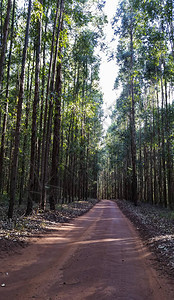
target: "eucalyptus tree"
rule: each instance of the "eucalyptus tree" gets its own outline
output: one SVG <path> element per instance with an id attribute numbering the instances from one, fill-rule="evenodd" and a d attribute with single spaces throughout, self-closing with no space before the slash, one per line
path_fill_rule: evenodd
<path id="1" fill-rule="evenodd" d="M 57 201 L 57 194 L 55 191 L 58 185 L 58 173 L 59 159 L 60 153 L 59 155 L 60 149 L 60 138 L 61 130 L 60 132 L 61 124 L 61 104 L 62 84 L 62 69 L 61 56 L 62 42 L 60 39 L 59 48 L 59 61 L 57 62 L 56 73 L 55 92 L 55 96 L 54 103 L 55 101 L 54 110 L 54 126 L 53 133 L 54 131 L 53 142 L 52 156 L 51 169 L 51 173 L 50 171 L 51 177 L 50 182 L 51 190 L 51 194 L 49 199 L 50 207 L 51 210 L 55 210 L 55 205 Z M 61 26 L 61 28 L 63 25 L 63 21 Z"/>
<path id="2" fill-rule="evenodd" d="M 12 5 L 12 1 L 10 0 L 8 0 L 7 4 L 6 15 L 4 22 L 3 30 L 3 34 L 1 50 L 0 57 L 0 94 L 2 91 L 1 92 L 2 85 L 3 74 L 4 66 L 5 56 L 7 47 L 7 43 L 9 27 L 10 14 Z"/>
<path id="3" fill-rule="evenodd" d="M 132 200 L 136 206 L 138 198 L 137 193 L 137 177 L 136 154 L 136 146 L 135 113 L 135 109 L 136 95 L 135 91 L 136 75 L 136 34 L 139 18 L 135 5 L 135 1 L 122 1 L 119 8 L 118 13 L 121 19 L 121 23 L 119 27 L 115 32 L 119 32 L 120 38 L 118 48 L 117 60 L 120 66 L 120 77 L 122 84 L 126 85 L 127 93 L 127 97 L 129 104 L 130 131 L 131 132 L 130 139 L 131 150 L 132 170 Z M 113 23 L 113 25 L 117 22 L 117 16 Z M 124 72 L 127 74 L 124 76 Z"/>
<path id="4" fill-rule="evenodd" d="M 2 180 L 3 170 L 3 166 L 5 147 L 5 138 L 7 125 L 8 109 L 9 94 L 10 74 L 11 59 L 13 42 L 14 29 L 15 9 L 15 0 L 13 0 L 12 22 L 11 26 L 10 41 L 10 45 L 8 57 L 7 79 L 6 87 L 5 102 L 5 106 L 3 119 L 2 132 L 1 140 L 0 157 L 0 191 L 2 191 L 2 187 L 3 185 Z M 3 57 L 5 54 L 5 46 L 6 42 L 5 40 L 7 37 L 7 33 L 6 33 L 3 40 L 3 49 L 1 54 L 0 65 L 1 66 L 0 68 L 4 68 L 3 67 L 3 62 L 4 58 Z M 5 22 L 8 24 L 4 24 L 4 31 L 8 31 L 9 15 L 11 6 L 10 8 L 10 4 L 11 5 L 8 1 L 8 5 L 7 10 L 8 11 L 7 16 Z M 0 76 L 0 89 L 1 97 L 3 93 L 1 89 L 2 78 L 3 74 L 2 75 L 3 71 L 2 69 L 0 71 L 1 75 Z"/>
<path id="5" fill-rule="evenodd" d="M 60 16 L 59 11 L 60 5 L 60 1 L 57 1 L 56 6 L 56 12 L 53 18 L 54 18 L 51 45 L 49 63 L 49 68 L 48 72 L 47 83 L 45 99 L 45 107 L 43 124 L 42 141 L 42 145 L 41 164 L 40 183 L 41 187 L 40 188 L 41 193 L 40 200 L 41 206 L 44 210 L 46 203 L 46 190 L 45 188 L 47 180 L 47 166 L 48 150 L 49 142 L 50 140 L 46 142 L 47 136 L 47 128 L 49 133 L 49 128 L 47 125 L 47 120 L 49 105 L 49 101 L 48 103 L 49 98 L 51 81 L 51 77 L 53 78 L 52 81 L 52 88 L 54 84 L 55 69 L 53 74 L 52 75 L 53 66 L 53 62 L 55 47 L 58 49 L 58 44 L 59 40 L 58 40 L 60 32 L 60 25 L 59 26 L 59 31 L 56 29 L 58 25 L 58 21 L 59 23 L 60 24 Z M 54 70 L 56 66 L 56 60 L 54 63 Z M 58 35 L 58 36 L 57 40 L 56 38 L 56 31 Z M 57 60 L 57 58 L 55 55 L 55 59 Z M 52 93 L 54 92 L 52 89 Z M 52 96 L 51 94 L 50 97 Z"/>
<path id="6" fill-rule="evenodd" d="M 65 165 L 63 179 L 64 177 L 63 194 L 67 202 L 68 194 L 72 198 L 77 197 L 83 199 L 87 198 L 89 182 L 90 162 L 90 146 L 92 135 L 93 131 L 97 134 L 95 126 L 98 122 L 101 123 L 101 117 L 97 120 L 96 114 L 99 114 L 101 103 L 101 96 L 97 88 L 96 83 L 98 80 L 98 76 L 99 64 L 98 60 L 94 55 L 94 49 L 96 41 L 95 36 L 92 31 L 87 30 L 81 33 L 75 40 L 73 47 L 72 56 L 71 60 L 65 62 L 72 65 L 70 67 L 73 77 L 68 77 L 68 96 L 67 100 L 64 104 L 64 108 L 65 114 L 62 115 L 62 121 L 64 125 L 64 131 L 66 127 L 68 132 L 66 140 Z"/>
<path id="7" fill-rule="evenodd" d="M 87 29 L 88 23 L 92 22 L 93 18 L 90 12 L 86 8 L 89 1 L 78 1 L 72 11 L 73 17 L 71 21 L 71 31 L 74 32 L 75 40 L 72 39 L 73 34 L 71 34 L 71 43 L 66 45 L 67 49 L 61 49 L 63 57 L 59 63 L 59 67 L 62 71 L 62 86 L 59 78 L 58 84 L 58 88 L 56 92 L 56 102 L 57 108 L 55 112 L 52 158 L 51 178 L 49 182 L 51 192 L 50 205 L 54 210 L 55 205 L 55 201 L 59 201 L 62 196 L 62 201 L 73 201 L 75 197 L 81 199 L 87 198 L 88 192 L 88 162 L 90 152 L 88 147 L 90 138 L 89 127 L 87 121 L 88 117 L 92 112 L 93 107 L 97 107 L 97 104 L 91 105 L 90 101 L 96 101 L 100 95 L 94 100 L 95 95 L 97 92 L 93 87 L 93 81 L 99 78 L 94 77 L 94 73 L 98 73 L 99 69 L 96 69 L 97 62 L 94 56 L 94 49 L 97 44 L 99 32 L 95 33 Z M 65 148 L 65 152 L 63 155 L 63 144 Z M 60 77 L 60 69 L 57 76 Z M 62 114 L 60 114 L 62 105 Z"/>
<path id="8" fill-rule="evenodd" d="M 31 0 L 29 0 L 28 7 L 28 13 L 26 29 L 24 47 L 23 49 L 22 62 L 21 70 L 19 88 L 19 93 L 17 107 L 17 115 L 15 133 L 15 138 L 13 154 L 12 159 L 11 178 L 10 179 L 10 200 L 8 213 L 8 217 L 12 219 L 15 198 L 16 188 L 17 175 L 18 159 L 19 148 L 20 134 L 20 127 L 22 111 L 22 107 L 24 92 L 24 88 L 25 68 L 26 58 L 28 43 L 29 36 L 29 32 L 31 13 Z"/>
<path id="9" fill-rule="evenodd" d="M 39 94 L 40 86 L 39 88 L 40 79 L 39 81 L 40 69 L 40 60 L 41 50 L 42 28 L 42 23 L 43 5 L 43 1 L 41 0 L 39 1 L 34 3 L 34 12 L 32 17 L 37 20 L 34 20 L 36 29 L 35 46 L 36 57 L 35 70 L 35 83 L 34 98 L 33 102 L 32 121 L 32 132 L 31 136 L 30 167 L 29 189 L 28 197 L 28 201 L 27 206 L 26 215 L 30 214 L 32 211 L 32 199 L 34 196 L 33 192 L 35 192 L 34 186 L 36 180 L 39 180 L 39 178 L 36 178 L 36 154 L 37 132 L 37 112 L 39 101 L 40 96 Z"/>
<path id="10" fill-rule="evenodd" d="M 47 131 L 46 133 L 47 135 L 45 147 L 44 168 L 44 179 L 43 184 L 44 194 L 43 192 L 44 197 L 42 201 L 42 203 L 46 203 L 46 199 L 45 186 L 46 180 L 49 180 L 47 175 L 48 171 L 48 160 L 50 149 L 49 144 L 50 144 L 52 129 L 53 106 L 55 89 L 56 71 L 57 62 L 58 56 L 58 51 L 60 48 L 60 36 L 62 28 L 63 21 L 64 15 L 63 17 L 64 7 L 64 0 L 60 0 L 62 1 L 59 1 L 60 8 L 58 22 L 58 26 L 56 32 L 56 39 L 55 46 L 53 54 L 53 58 L 51 74 L 50 82 L 49 99 L 49 107 L 47 125 Z"/>
<path id="11" fill-rule="evenodd" d="M 23 7 L 19 7 L 17 1 L 13 0 L 13 9 L 9 25 L 9 32 L 5 52 L 6 65 L 3 70 L 3 83 L 5 87 L 3 91 L 3 100 L 6 107 L 3 113 L 4 121 L 2 129 L 0 166 L 2 161 L 1 175 L 3 174 L 2 190 L 10 196 L 8 218 L 12 218 L 15 199 L 19 195 L 19 204 L 27 202 L 26 215 L 32 214 L 33 201 L 38 203 L 45 210 L 48 193 L 50 208 L 54 210 L 57 202 L 62 201 L 73 201 L 77 199 L 86 199 L 90 196 L 96 198 L 97 190 L 98 158 L 98 148 L 100 137 L 102 133 L 101 125 L 102 113 L 102 97 L 99 87 L 99 60 L 95 53 L 95 48 L 100 46 L 98 41 L 102 38 L 102 30 L 105 20 L 102 10 L 105 1 L 82 0 L 72 1 L 56 0 L 50 1 L 44 0 L 26 1 Z M 6 16 L 5 9 L 1 4 L 0 11 L 3 16 L 0 26 L 2 41 L 3 35 L 3 26 Z M 10 1 L 4 1 L 7 5 Z"/>
<path id="12" fill-rule="evenodd" d="M 113 23 L 115 32 L 120 38 L 117 51 L 117 58 L 120 68 L 117 81 L 122 86 L 124 93 L 123 99 L 123 92 L 117 101 L 116 110 L 117 121 L 119 118 L 123 123 L 127 117 L 128 123 L 127 131 L 130 139 L 129 147 L 125 143 L 122 149 L 122 153 L 126 160 L 130 162 L 128 153 L 126 154 L 126 148 L 131 150 L 131 166 L 128 162 L 128 170 L 124 172 L 124 176 L 129 175 L 129 167 L 132 174 L 132 178 L 137 176 L 139 200 L 155 203 L 159 203 L 163 205 L 172 207 L 173 203 L 172 191 L 173 171 L 172 144 L 172 110 L 173 68 L 173 25 L 172 21 L 173 13 L 173 5 L 172 1 L 131 1 L 121 1 L 115 18 Z M 122 106 L 125 113 L 124 115 L 120 109 L 119 103 L 123 102 Z M 133 194 L 135 187 L 132 187 Z M 135 125 L 137 133 L 135 135 Z"/>
<path id="13" fill-rule="evenodd" d="M 171 66 L 173 63 L 171 59 L 173 51 L 172 48 L 171 36 L 172 30 L 171 23 L 171 19 L 173 12 L 171 1 L 164 1 L 163 3 L 159 1 L 154 1 L 151 5 L 146 1 L 142 7 L 143 13 L 148 18 L 146 22 L 146 31 L 147 33 L 142 45 L 147 51 L 142 53 L 140 48 L 140 54 L 144 56 L 146 64 L 144 71 L 144 79 L 149 85 L 148 89 L 153 96 L 151 98 L 151 109 L 153 122 L 152 129 L 153 133 L 151 135 L 151 153 L 153 150 L 153 164 L 154 172 L 150 172 L 154 178 L 153 181 L 155 185 L 158 181 L 158 188 L 160 196 L 158 196 L 158 200 L 166 206 L 172 206 L 172 192 L 171 194 L 173 172 L 172 168 L 171 143 L 171 130 L 170 119 L 168 115 L 170 109 L 169 96 L 172 82 L 173 74 Z M 158 137 L 158 141 L 156 145 L 158 145 L 158 172 L 156 172 L 156 160 L 155 137 L 157 133 Z M 157 123 L 158 125 L 157 130 L 155 133 L 155 124 L 154 120 L 156 110 L 158 116 Z M 156 190 L 154 185 L 153 192 L 156 196 Z"/>

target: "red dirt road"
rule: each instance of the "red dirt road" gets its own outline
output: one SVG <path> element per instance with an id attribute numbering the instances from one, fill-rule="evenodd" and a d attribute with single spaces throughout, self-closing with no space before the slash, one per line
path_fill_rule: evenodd
<path id="1" fill-rule="evenodd" d="M 90 299 L 105 300 L 170 300 L 174 299 L 174 291 L 171 284 L 160 277 L 152 267 L 151 256 L 143 245 L 132 225 L 123 215 L 115 203 L 108 200 L 103 200 L 90 210 L 87 214 L 74 220 L 69 224 L 64 224 L 58 227 L 52 232 L 38 239 L 31 245 L 19 253 L 0 261 L 0 285 L 4 283 L 5 287 L 0 287 L 0 300 L 25 300 L 29 299 L 50 300 L 86 300 Z"/>

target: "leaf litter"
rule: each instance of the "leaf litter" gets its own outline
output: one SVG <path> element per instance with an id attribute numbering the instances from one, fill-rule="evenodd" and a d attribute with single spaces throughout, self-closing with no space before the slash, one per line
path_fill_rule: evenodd
<path id="1" fill-rule="evenodd" d="M 59 223 L 67 223 L 72 219 L 84 214 L 92 208 L 98 201 L 95 199 L 90 199 L 87 201 L 77 201 L 67 204 L 58 204 L 55 211 L 51 211 L 47 209 L 45 211 L 41 210 L 37 207 L 35 207 L 31 216 L 25 217 L 25 206 L 21 207 L 16 207 L 14 211 L 14 216 L 12 220 L 8 220 L 7 215 L 7 207 L 1 203 L 0 208 L 0 257 L 4 257 L 4 255 L 8 255 L 17 251 L 18 251 L 19 247 L 23 247 L 27 246 L 29 242 L 29 238 L 39 236 L 39 234 L 49 232 L 53 227 Z"/>
<path id="2" fill-rule="evenodd" d="M 130 220 L 135 226 L 143 240 L 153 254 L 155 254 L 155 266 L 161 271 L 170 276 L 174 279 L 174 216 L 173 211 L 168 209 L 149 204 L 143 203 L 139 203 L 138 206 L 134 206 L 134 204 L 128 201 L 124 200 L 116 200 L 119 207 L 122 211 Z"/>

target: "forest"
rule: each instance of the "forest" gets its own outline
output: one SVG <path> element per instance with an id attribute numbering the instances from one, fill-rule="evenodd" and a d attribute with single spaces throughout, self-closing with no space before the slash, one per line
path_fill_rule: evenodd
<path id="1" fill-rule="evenodd" d="M 29 299 L 56 300 L 60 299 L 91 300 L 131 299 L 140 300 L 174 300 L 174 0 L 4 0 L 0 0 L 0 299 L 24 300 Z M 103 74 L 103 63 L 113 63 L 114 73 Z M 112 99 L 104 93 L 104 83 L 110 91 L 110 82 L 113 82 Z M 110 119 L 106 130 L 106 101 L 108 109 L 111 102 Z M 105 74 L 106 82 L 102 81 Z"/>
<path id="2" fill-rule="evenodd" d="M 56 202 L 67 203 L 80 199 L 97 198 L 97 185 L 99 144 L 102 131 L 102 94 L 99 87 L 99 57 L 95 53 L 96 47 L 103 47 L 102 27 L 106 21 L 102 11 L 103 1 L 88 1 L 84 0 L 74 1 L 37 1 L 25 1 L 24 6 L 19 6 L 17 1 L 2 1 L 0 5 L 1 21 L 0 28 L 1 46 L 0 69 L 0 113 L 1 135 L 0 164 L 0 183 L 1 199 L 8 198 L 9 202 L 8 218 L 12 218 L 15 204 L 26 203 L 26 216 L 32 213 L 33 203 L 38 203 L 43 210 L 49 202 L 50 209 L 54 211 Z"/>
<path id="3" fill-rule="evenodd" d="M 102 157 L 103 169 L 100 174 L 99 182 L 100 188 L 100 197 L 105 199 L 124 199 L 131 200 L 136 206 L 138 202 L 144 202 L 174 209 L 174 203 L 174 97 L 174 4 L 172 0 L 158 1 L 159 0 L 145 1 L 131 0 L 129 1 L 120 1 L 119 7 L 113 20 L 113 28 L 115 35 L 119 37 L 118 47 L 115 55 L 119 68 L 119 74 L 115 81 L 115 89 L 121 88 L 121 93 L 117 100 L 112 112 L 112 124 L 108 130 L 105 143 L 107 143 Z"/>
<path id="4" fill-rule="evenodd" d="M 106 1 L 98 0 L 29 0 L 20 6 L 20 1 L 0 0 L 0 138 L 0 201 L 9 201 L 8 218 L 12 218 L 15 205 L 26 204 L 26 217 L 32 213 L 34 203 L 44 210 L 47 204 L 54 212 L 56 203 L 70 203 L 76 200 L 86 200 L 90 198 L 131 200 L 136 206 L 138 202 L 146 202 L 174 209 L 174 92 L 174 4 L 172 0 L 161 1 L 157 0 L 121 0 L 112 22 L 112 26 L 115 37 L 119 37 L 118 46 L 108 59 L 116 60 L 119 67 L 119 71 L 114 88 L 122 90 L 112 109 L 112 123 L 105 136 L 103 129 L 103 96 L 99 81 L 100 60 L 99 51 L 107 51 L 103 30 L 107 20 L 103 10 Z"/>

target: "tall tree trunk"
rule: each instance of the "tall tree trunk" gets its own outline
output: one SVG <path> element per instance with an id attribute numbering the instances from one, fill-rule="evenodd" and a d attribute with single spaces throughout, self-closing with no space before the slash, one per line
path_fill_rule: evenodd
<path id="1" fill-rule="evenodd" d="M 139 163 L 139 170 L 140 168 L 139 173 L 139 200 L 142 201 L 143 197 L 143 168 L 142 153 L 142 129 L 140 124 L 139 139 L 139 158 L 140 162 Z"/>
<path id="2" fill-rule="evenodd" d="M 90 135 L 88 130 L 87 138 L 87 142 L 86 157 L 86 163 L 85 170 L 86 168 L 85 177 L 85 200 L 89 199 L 88 198 L 88 171 L 89 155 L 89 147 Z M 94 179 L 97 181 L 97 178 Z M 97 195 L 96 196 L 97 198 Z"/>
<path id="3" fill-rule="evenodd" d="M 147 148 L 145 142 L 144 144 L 144 197 L 143 197 L 145 202 L 148 202 L 148 161 Z"/>
<path id="4" fill-rule="evenodd" d="M 153 182 L 154 182 L 153 177 L 153 132 L 151 124 L 150 125 L 150 162 L 149 160 L 150 164 L 150 201 L 152 205 L 154 202 L 154 197 Z"/>
<path id="5" fill-rule="evenodd" d="M 42 144 L 43 126 L 44 107 L 44 105 L 45 89 L 46 75 L 45 77 L 46 63 L 46 39 L 44 39 L 43 52 L 42 78 L 42 83 L 41 100 L 40 117 L 39 128 L 39 132 L 38 147 L 38 151 L 37 160 L 38 158 L 37 174 L 38 178 L 40 178 L 41 166 L 41 156 Z M 48 8 L 47 11 L 46 16 L 47 18 L 46 20 L 44 33 L 46 37 L 46 35 L 48 23 Z M 38 186 L 38 191 L 41 191 L 41 183 L 39 179 Z"/>
<path id="6" fill-rule="evenodd" d="M 1 0 L 0 3 L 0 46 L 2 46 L 3 34 L 3 21 L 2 23 L 3 20 L 3 16 L 2 18 L 3 14 L 2 11 L 3 13 L 3 0 Z"/>
<path id="7" fill-rule="evenodd" d="M 4 25 L 3 31 L 2 48 L 0 58 L 0 93 L 1 91 L 3 75 L 4 64 L 6 51 L 7 45 L 8 32 L 9 26 L 10 14 L 12 5 L 12 1 L 10 0 L 8 0 L 7 7 L 7 11 L 5 20 Z"/>
<path id="8" fill-rule="evenodd" d="M 27 27 L 26 25 L 25 41 L 23 50 L 22 63 L 20 79 L 20 84 L 18 101 L 17 106 L 17 116 L 15 134 L 14 148 L 13 152 L 12 165 L 11 171 L 10 188 L 10 200 L 8 213 L 8 217 L 12 219 L 14 203 L 15 199 L 16 187 L 17 176 L 18 160 L 19 145 L 20 139 L 20 129 L 22 110 L 22 106 L 24 94 L 24 88 L 25 68 L 26 56 L 27 52 L 29 35 L 30 20 L 31 14 L 31 0 L 29 0 L 28 8 Z"/>
<path id="9" fill-rule="evenodd" d="M 130 82 L 131 92 L 131 145 L 132 163 L 132 201 L 133 201 L 136 206 L 137 204 L 137 182 L 136 163 L 136 139 L 135 120 L 135 109 L 134 90 L 134 77 L 133 72 L 134 62 L 134 58 L 133 39 L 133 20 L 131 20 L 130 37 L 130 41 L 131 59 L 131 72 L 130 76 L 131 76 Z"/>
<path id="10" fill-rule="evenodd" d="M 158 179 L 159 195 L 159 203 L 162 204 L 162 171 L 161 154 L 161 136 L 160 119 L 160 114 L 159 103 L 159 99 L 158 86 L 156 86 L 157 93 L 156 98 L 157 96 L 157 123 L 158 139 Z"/>
<path id="11" fill-rule="evenodd" d="M 3 119 L 2 135 L 1 140 L 0 158 L 0 193 L 2 190 L 2 180 L 3 168 L 3 164 L 5 144 L 5 139 L 7 123 L 8 107 L 9 89 L 10 72 L 11 60 L 12 49 L 13 41 L 14 24 L 15 8 L 15 0 L 13 0 L 13 8 L 12 17 L 11 34 L 10 45 L 8 61 L 7 79 L 6 92 L 6 96 L 5 111 Z"/>
<path id="12" fill-rule="evenodd" d="M 47 84 L 46 97 L 45 103 L 44 122 L 43 127 L 42 146 L 41 166 L 41 177 L 40 181 L 41 187 L 41 192 L 40 205 L 42 209 L 45 209 L 46 201 L 46 194 L 45 185 L 46 181 L 45 172 L 45 165 L 46 145 L 46 137 L 47 125 L 48 105 L 48 100 L 50 89 L 51 74 L 53 62 L 53 58 L 55 45 L 55 38 L 57 25 L 59 8 L 59 3 L 60 1 L 58 0 L 57 3 L 56 13 L 54 23 L 52 39 L 51 52 L 50 57 L 49 68 Z"/>
<path id="13" fill-rule="evenodd" d="M 174 204 L 172 200 L 172 163 L 171 143 L 171 139 L 170 124 L 170 104 L 168 104 L 168 100 L 167 85 L 167 81 L 165 78 L 165 113 L 166 127 L 167 151 L 167 162 L 166 160 L 167 166 L 167 188 L 168 200 L 168 204 L 171 209 L 173 209 Z"/>
<path id="14" fill-rule="evenodd" d="M 35 192 L 34 186 L 36 174 L 37 174 L 36 169 L 36 153 L 37 133 L 37 109 L 39 101 L 39 84 L 40 64 L 41 43 L 42 29 L 42 16 L 39 16 L 39 18 L 37 21 L 37 26 L 36 47 L 36 55 L 35 76 L 35 88 L 33 105 L 32 120 L 32 125 L 31 146 L 30 166 L 30 170 L 29 187 L 26 215 L 30 215 L 32 212 L 34 192 Z M 42 0 L 39 0 L 40 4 L 42 4 Z"/>
<path id="15" fill-rule="evenodd" d="M 19 201 L 19 205 L 23 204 L 22 203 L 23 196 L 24 192 L 24 184 L 26 184 L 25 180 L 26 178 L 26 171 L 25 167 L 27 155 L 28 143 L 28 132 L 29 118 L 30 106 L 30 102 L 32 90 L 34 70 L 34 64 L 35 56 L 33 56 L 33 65 L 31 71 L 30 68 L 30 63 L 29 61 L 28 68 L 28 72 L 27 87 L 27 91 L 26 108 L 25 128 L 25 130 L 23 144 L 22 156 L 21 171 L 21 177 L 20 188 Z M 31 79 L 30 77 L 31 75 Z"/>
<path id="16" fill-rule="evenodd" d="M 157 204 L 159 199 L 159 192 L 158 187 L 157 174 L 156 157 L 157 155 L 155 147 L 155 144 L 153 147 L 153 156 L 154 172 L 154 204 Z M 156 135 L 155 128 L 155 104 L 153 99 L 153 133 L 152 131 L 153 137 L 154 142 L 155 140 Z"/>
<path id="17" fill-rule="evenodd" d="M 50 86 L 50 93 L 49 108 L 47 124 L 47 131 L 45 147 L 44 168 L 44 172 L 43 183 L 42 188 L 43 186 L 43 190 L 42 194 L 43 198 L 42 200 L 43 206 L 45 206 L 44 203 L 46 203 L 46 195 L 45 184 L 47 180 L 48 174 L 48 159 L 50 151 L 50 144 L 52 125 L 53 107 L 54 93 L 55 85 L 56 69 L 58 53 L 59 45 L 60 34 L 63 22 L 64 1 L 65 0 L 61 0 L 60 5 L 60 10 L 58 26 L 57 30 L 56 41 L 54 56 L 52 67 L 51 79 Z"/>
<path id="18" fill-rule="evenodd" d="M 54 126 L 53 146 L 52 155 L 51 176 L 50 184 L 51 186 L 51 194 L 49 199 L 50 207 L 51 210 L 55 210 L 55 205 L 57 198 L 57 194 L 58 177 L 57 179 L 58 173 L 59 160 L 60 140 L 60 131 L 61 111 L 61 91 L 62 87 L 61 74 L 61 66 L 62 68 L 61 62 L 58 62 L 57 67 L 57 75 L 55 89 L 55 105 Z M 60 49 L 59 53 L 61 54 L 61 46 Z"/>
<path id="19" fill-rule="evenodd" d="M 167 197 L 166 180 L 166 169 L 165 152 L 165 139 L 164 134 L 165 129 L 164 116 L 164 92 L 163 79 L 163 75 L 161 78 L 161 91 L 162 105 L 161 109 L 162 109 L 161 115 L 162 114 L 161 120 L 162 122 L 161 127 L 162 125 L 162 172 L 162 180 L 163 186 L 162 184 L 163 192 L 163 203 L 166 208 L 167 206 Z"/>

